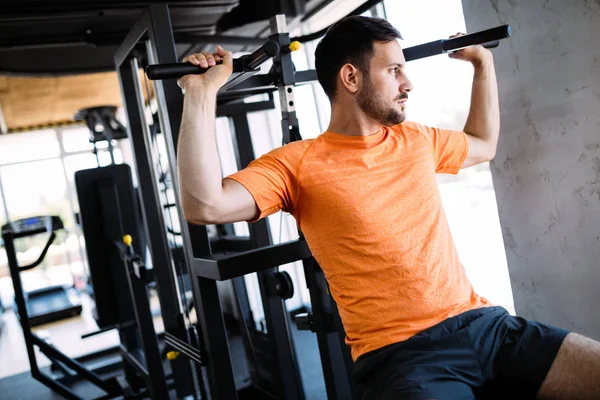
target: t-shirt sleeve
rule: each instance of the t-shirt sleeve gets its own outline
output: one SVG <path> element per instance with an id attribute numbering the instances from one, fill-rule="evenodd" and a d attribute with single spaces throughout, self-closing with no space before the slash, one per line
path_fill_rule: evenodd
<path id="1" fill-rule="evenodd" d="M 280 210 L 293 213 L 298 191 L 297 178 L 298 165 L 302 156 L 301 146 L 296 146 L 288 144 L 265 154 L 252 162 L 244 169 L 226 177 L 242 184 L 252 195 L 260 211 L 258 218 L 249 222 L 255 222 Z"/>
<path id="2" fill-rule="evenodd" d="M 436 128 L 415 124 L 417 128 L 428 140 L 431 146 L 436 163 L 436 173 L 457 174 L 463 165 L 467 156 L 469 148 L 468 138 L 465 132 Z"/>

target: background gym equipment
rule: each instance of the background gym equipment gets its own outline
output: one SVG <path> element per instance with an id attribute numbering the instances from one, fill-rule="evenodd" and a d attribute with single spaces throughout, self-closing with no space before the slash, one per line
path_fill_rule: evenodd
<path id="1" fill-rule="evenodd" d="M 25 294 L 21 283 L 20 272 L 21 268 L 18 263 L 14 240 L 20 238 L 47 232 L 49 236 L 43 252 L 34 264 L 39 265 L 45 257 L 48 249 L 56 237 L 55 231 L 63 228 L 62 221 L 56 216 L 41 216 L 5 225 L 2 229 L 2 237 L 8 259 L 10 272 L 15 293 L 15 302 L 19 311 L 20 319 L 28 355 L 32 376 L 39 381 L 68 399 L 81 399 L 65 385 L 64 381 L 70 381 L 78 374 L 111 396 L 123 396 L 123 390 L 116 378 L 104 379 L 95 373 L 87 369 L 80 363 L 70 358 L 60 351 L 49 342 L 32 331 Z M 35 353 L 34 345 L 63 373 L 63 377 L 58 378 L 41 371 L 38 365 Z"/>
<path id="2" fill-rule="evenodd" d="M 78 315 L 81 313 L 82 308 L 76 293 L 71 293 L 71 289 L 62 285 L 56 285 L 29 291 L 23 291 L 24 308 L 17 299 L 16 290 L 15 295 L 16 310 L 21 319 L 27 318 L 29 326 L 34 326 Z M 59 217 L 41 216 L 43 217 L 32 217 L 10 222 L 2 227 L 2 231 L 12 232 L 14 238 L 28 237 L 42 233 L 48 233 L 49 237 L 40 255 L 36 261 L 26 266 L 19 266 L 15 263 L 9 265 L 12 274 L 27 271 L 38 267 L 43 261 L 50 246 L 56 238 L 55 232 L 65 229 Z"/>
<path id="3" fill-rule="evenodd" d="M 42 337 L 31 331 L 31 323 L 28 311 L 19 313 L 33 377 L 68 399 L 84 399 L 70 387 L 75 383 L 85 379 L 106 393 L 106 398 L 121 397 L 149 397 L 153 399 L 168 399 L 168 389 L 172 381 L 163 371 L 162 358 L 153 324 L 146 286 L 152 277 L 147 271 L 143 261 L 129 243 L 122 244 L 123 228 L 137 235 L 140 224 L 137 216 L 134 191 L 129 168 L 126 164 L 76 172 L 77 191 L 80 203 L 84 234 L 88 242 L 87 249 L 96 302 L 96 320 L 100 328 L 97 332 L 85 335 L 85 338 L 113 329 L 118 329 L 120 341 L 118 351 L 121 361 L 117 366 L 121 373 L 115 373 L 114 363 L 96 364 L 95 368 L 90 368 L 94 358 L 108 358 L 112 348 L 73 359 L 62 353 L 50 343 L 49 337 Z M 62 229 L 62 222 L 58 216 L 42 216 L 14 222 L 3 227 L 2 236 L 7 253 L 15 294 L 15 302 L 19 310 L 29 310 L 21 283 L 14 244 L 15 239 L 42 233 L 49 233 L 49 238 L 41 255 L 34 264 L 40 265 L 55 237 L 55 231 Z M 38 367 L 34 346 L 50 359 L 52 375 L 45 373 Z"/>
<path id="4" fill-rule="evenodd" d="M 149 40 L 146 56 L 150 63 L 156 64 L 156 57 L 162 57 L 161 61 L 172 63 L 176 61 L 173 49 L 172 33 L 169 28 L 169 17 L 168 8 L 162 4 L 150 7 L 131 30 L 127 41 L 123 43 L 115 58 L 121 81 L 129 122 L 128 127 L 134 150 L 143 202 L 143 208 L 148 225 L 152 247 L 155 274 L 158 282 L 173 281 L 173 276 L 183 275 L 179 270 L 174 273 L 170 270 L 174 249 L 169 247 L 171 243 L 184 242 L 175 266 L 180 265 L 191 278 L 194 295 L 194 306 L 198 320 L 197 325 L 186 326 L 184 312 L 176 304 L 169 309 L 162 304 L 163 316 L 180 314 L 181 318 L 172 325 L 165 318 L 165 342 L 180 354 L 179 360 L 193 360 L 198 381 L 205 379 L 201 371 L 206 370 L 209 383 L 211 398 L 238 398 L 238 396 L 298 399 L 304 398 L 289 331 L 289 320 L 281 294 L 268 288 L 277 286 L 277 278 L 266 272 L 259 278 L 265 311 L 267 332 L 249 333 L 254 358 L 258 359 L 256 371 L 249 382 L 235 382 L 230 353 L 215 280 L 197 281 L 192 274 L 188 230 L 179 208 L 170 212 L 177 212 L 178 225 L 183 228 L 180 239 L 169 238 L 163 220 L 167 217 L 156 184 L 161 175 L 157 173 L 150 149 L 149 131 L 141 111 L 137 57 L 130 55 L 145 31 Z M 169 167 L 167 172 L 177 195 L 173 158 L 172 129 L 161 123 L 165 120 L 165 110 L 159 108 L 162 135 L 167 144 Z M 210 253 L 208 236 L 197 242 L 206 248 L 205 254 Z M 162 88 L 165 81 L 155 81 L 155 88 Z M 175 101 L 180 105 L 182 91 L 176 86 L 179 97 Z M 205 227 L 197 227 L 200 235 L 206 235 Z M 190 333 L 189 337 L 176 334 L 177 330 Z M 290 57 L 280 52 L 274 63 L 281 57 Z M 283 44 L 275 37 L 280 46 L 289 46 L 289 42 Z M 203 289 L 199 291 L 196 285 L 204 285 Z M 227 248 L 228 243 L 224 242 L 220 245 Z M 262 241 L 269 239 L 264 235 Z M 252 242 L 254 248 L 258 243 Z"/>
<path id="5" fill-rule="evenodd" d="M 73 117 L 75 121 L 84 121 L 90 131 L 90 142 L 94 147 L 93 152 L 96 157 L 97 164 L 100 166 L 100 161 L 98 155 L 97 142 L 106 142 L 111 160 L 111 164 L 115 164 L 113 144 L 113 140 L 125 139 L 127 136 L 125 128 L 118 120 L 116 116 L 117 107 L 113 106 L 100 106 L 79 110 Z"/>
<path id="6" fill-rule="evenodd" d="M 80 209 L 82 230 L 86 241 L 86 248 L 91 280 L 94 290 L 95 309 L 94 316 L 100 329 L 98 333 L 117 328 L 121 340 L 120 353 L 124 361 L 125 373 L 128 382 L 139 392 L 142 384 L 147 388 L 149 397 L 153 399 L 169 398 L 168 388 L 172 381 L 165 372 L 157 336 L 154 327 L 146 285 L 154 281 L 152 270 L 146 268 L 146 264 L 140 254 L 145 254 L 145 241 L 141 239 L 143 230 L 140 220 L 136 192 L 133 186 L 130 166 L 121 164 L 79 171 L 74 175 Z M 126 234 L 129 239 L 123 241 Z M 132 237 L 137 239 L 131 243 Z"/>

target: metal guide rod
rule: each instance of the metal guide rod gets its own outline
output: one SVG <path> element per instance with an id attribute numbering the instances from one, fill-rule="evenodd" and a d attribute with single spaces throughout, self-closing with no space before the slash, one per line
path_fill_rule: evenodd
<path id="1" fill-rule="evenodd" d="M 278 74 L 278 78 L 274 83 L 278 90 L 280 101 L 282 118 L 281 123 L 283 136 L 282 143 L 286 144 L 291 141 L 300 140 L 299 123 L 296 114 L 293 90 L 296 82 L 295 77 L 295 68 L 289 53 L 282 54 L 275 58 L 273 68 Z M 270 26 L 272 34 L 270 38 L 277 41 L 283 49 L 290 45 L 290 40 L 285 15 L 279 14 L 270 19 Z"/>

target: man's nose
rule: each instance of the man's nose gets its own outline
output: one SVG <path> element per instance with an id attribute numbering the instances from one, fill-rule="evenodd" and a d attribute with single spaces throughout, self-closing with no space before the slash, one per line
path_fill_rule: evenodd
<path id="1" fill-rule="evenodd" d="M 401 84 L 400 87 L 400 91 L 404 93 L 407 93 L 413 90 L 413 86 L 410 80 L 409 79 L 405 79 Z"/>

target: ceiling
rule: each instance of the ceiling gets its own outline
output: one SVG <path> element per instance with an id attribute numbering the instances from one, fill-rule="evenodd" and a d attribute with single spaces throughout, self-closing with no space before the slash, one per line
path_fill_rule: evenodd
<path id="1" fill-rule="evenodd" d="M 114 69 L 114 54 L 129 31 L 147 6 L 161 1 L 119 0 L 3 0 L 0 5 L 0 105 L 7 128 L 13 130 L 33 125 L 54 123 L 72 119 L 74 113 L 81 108 L 99 105 L 121 105 L 119 84 Z M 313 10 L 319 9 L 334 0 L 175 0 L 168 3 L 177 53 L 179 57 L 202 48 L 210 41 L 210 36 L 217 34 L 233 34 L 248 37 L 265 37 L 268 33 L 268 18 L 279 13 L 285 13 L 289 21 L 301 19 Z"/>

